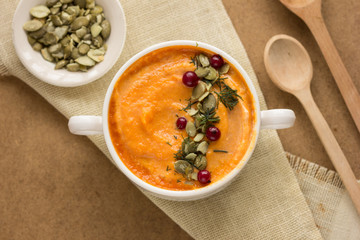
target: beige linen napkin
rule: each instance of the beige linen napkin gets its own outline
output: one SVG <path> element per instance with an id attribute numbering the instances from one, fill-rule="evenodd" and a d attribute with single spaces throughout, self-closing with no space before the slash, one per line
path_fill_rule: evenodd
<path id="1" fill-rule="evenodd" d="M 178 202 L 168 201 L 148 196 L 153 202 L 192 236 L 197 239 L 321 239 L 320 233 L 316 226 L 312 215 L 290 166 L 287 161 L 276 131 L 265 130 L 261 132 L 257 146 L 251 159 L 238 178 L 225 190 L 207 199 L 191 202 Z M 256 88 L 262 109 L 266 109 L 266 105 L 257 80 L 243 47 L 220 0 L 205 1 L 179 0 L 159 0 L 147 1 L 133 0 L 121 0 L 127 20 L 127 39 L 123 52 L 114 67 L 103 78 L 85 86 L 73 88 L 62 88 L 49 85 L 40 81 L 30 74 L 21 64 L 15 54 L 11 38 L 11 21 L 17 2 L 1 0 L 0 13 L 0 19 L 2 23 L 0 40 L 0 69 L 21 79 L 33 88 L 67 117 L 74 115 L 87 114 L 100 115 L 104 96 L 108 85 L 120 66 L 133 55 L 146 47 L 159 42 L 178 39 L 189 39 L 209 43 L 224 50 L 237 59 L 250 76 Z M 102 136 L 95 136 L 90 139 L 110 158 Z"/>
<path id="2" fill-rule="evenodd" d="M 332 171 L 301 158 L 288 153 L 287 156 L 297 178 L 301 189 L 312 212 L 317 226 L 325 240 L 336 240 L 340 239 L 353 240 L 360 240 L 360 219 L 347 191 L 345 189 L 339 176 L 336 172 Z"/>

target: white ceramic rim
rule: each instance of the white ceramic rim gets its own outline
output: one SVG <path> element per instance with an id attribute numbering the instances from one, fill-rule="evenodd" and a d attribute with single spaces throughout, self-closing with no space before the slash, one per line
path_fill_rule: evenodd
<path id="1" fill-rule="evenodd" d="M 123 49 L 126 38 L 126 18 L 122 7 L 119 0 L 108 2 L 109 0 L 96 1 L 104 7 L 104 11 L 107 16 L 114 16 L 115 20 L 111 20 L 112 32 L 106 42 L 110 48 L 108 50 L 107 54 L 103 62 L 98 63 L 87 72 L 70 72 L 64 69 L 54 70 L 55 64 L 48 62 L 42 58 L 41 54 L 33 50 L 27 40 L 26 34 L 22 27 L 25 22 L 30 18 L 29 9 L 37 4 L 41 2 L 45 5 L 45 0 L 30 1 L 28 0 L 20 0 L 15 11 L 12 24 L 12 34 L 13 44 L 18 57 L 27 70 L 40 80 L 49 84 L 61 87 L 75 87 L 84 85 L 94 81 L 100 78 L 112 68 L 118 59 Z M 26 10 L 26 16 L 23 15 Z M 111 12 L 107 10 L 111 8 Z M 112 47 L 110 46 L 116 46 L 116 48 Z M 103 6 L 104 4 L 108 7 Z"/>
<path id="2" fill-rule="evenodd" d="M 103 108 L 103 126 L 104 136 L 107 146 L 112 157 L 119 169 L 133 182 L 144 189 L 158 195 L 179 200 L 195 199 L 208 196 L 220 190 L 234 179 L 246 164 L 249 160 L 254 150 L 258 138 L 260 127 L 260 108 L 257 93 L 249 76 L 237 61 L 225 52 L 211 45 L 197 41 L 185 40 L 175 40 L 159 43 L 151 46 L 143 50 L 135 55 L 124 64 L 116 74 L 110 84 L 105 97 Z M 254 136 L 244 157 L 234 169 L 222 179 L 205 187 L 193 190 L 179 191 L 162 189 L 147 183 L 139 178 L 128 169 L 119 157 L 113 145 L 108 128 L 108 115 L 109 103 L 115 84 L 124 71 L 137 60 L 141 57 L 157 49 L 178 45 L 184 45 L 197 46 L 219 54 L 236 67 L 242 75 L 246 82 L 253 96 L 256 115 L 256 120 L 254 132 L 255 136 Z"/>

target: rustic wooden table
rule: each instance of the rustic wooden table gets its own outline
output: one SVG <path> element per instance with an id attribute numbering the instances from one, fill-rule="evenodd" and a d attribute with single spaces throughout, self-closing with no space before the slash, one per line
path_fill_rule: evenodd
<path id="1" fill-rule="evenodd" d="M 18 79 L 11 77 L 1 77 L 0 82 L 0 150 L 0 235 L 5 239 L 192 239 L 188 235 L 132 185 L 87 138 L 69 134 L 67 127 L 67 120 L 55 109 L 33 90 Z M 279 90 L 272 84 L 265 71 L 262 57 L 265 44 L 270 37 L 283 32 L 300 40 L 309 52 L 314 64 L 314 77 L 312 85 L 315 100 L 334 133 L 358 178 L 360 178 L 360 137 L 317 45 L 305 24 L 277 1 L 259 0 L 255 1 L 239 0 L 222 0 L 244 45 L 258 77 L 269 108 L 292 108 L 298 117 L 294 128 L 278 131 L 285 150 L 331 169 L 332 165 L 300 103 L 292 96 Z M 339 1 L 335 0 L 326 0 L 323 5 L 323 14 L 330 33 L 349 72 L 360 91 L 360 72 L 359 68 L 360 56 L 360 2 L 356 0 Z"/>

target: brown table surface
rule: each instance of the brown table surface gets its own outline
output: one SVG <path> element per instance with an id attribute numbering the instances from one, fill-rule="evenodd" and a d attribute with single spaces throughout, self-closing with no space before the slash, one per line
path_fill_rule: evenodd
<path id="1" fill-rule="evenodd" d="M 63 116 L 32 89 L 18 79 L 11 77 L 0 77 L 0 84 L 0 171 L 0 239 L 192 239 L 186 233 L 133 186 L 87 138 L 71 135 L 67 128 L 67 119 Z M 278 131 L 285 150 L 329 168 L 333 167 L 310 122 L 299 102 L 292 96 L 279 90 L 272 84 L 265 71 L 262 57 L 265 44 L 272 35 L 283 33 L 288 34 L 300 40 L 309 52 L 314 66 L 314 78 L 312 84 L 312 91 L 321 111 L 328 122 L 351 165 L 357 177 L 360 178 L 360 137 L 321 53 L 313 37 L 303 22 L 290 12 L 277 1 L 261 0 L 254 1 L 242 0 L 222 0 L 245 47 L 258 77 L 269 108 L 292 108 L 297 116 L 296 124 L 292 129 Z M 336 0 L 328 0 L 323 2 L 323 14 L 330 33 L 349 72 L 359 91 L 360 89 L 360 1 L 354 0 L 340 1 Z"/>

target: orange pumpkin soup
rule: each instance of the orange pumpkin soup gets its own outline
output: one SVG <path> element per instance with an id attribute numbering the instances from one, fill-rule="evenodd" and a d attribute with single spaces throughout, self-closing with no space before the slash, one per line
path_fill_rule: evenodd
<path id="1" fill-rule="evenodd" d="M 184 117 L 189 121 L 193 121 L 191 116 L 186 111 L 180 111 L 188 105 L 187 99 L 191 97 L 193 88 L 184 85 L 182 81 L 183 74 L 188 71 L 194 71 L 195 67 L 191 60 L 196 55 L 204 53 L 210 56 L 214 53 L 202 48 L 190 46 L 172 46 L 156 50 L 143 56 L 131 65 L 121 76 L 116 83 L 110 100 L 108 120 L 110 135 L 115 148 L 121 160 L 137 177 L 150 184 L 167 190 L 190 190 L 200 188 L 209 185 L 194 181 L 190 182 L 181 174 L 177 173 L 174 169 L 174 155 L 181 146 L 183 138 L 188 136 L 185 130 L 179 130 L 175 123 L 179 117 Z M 221 137 L 216 141 L 209 141 L 204 138 L 210 144 L 206 153 L 207 163 L 206 169 L 211 173 L 211 184 L 218 181 L 233 170 L 239 163 L 245 155 L 254 136 L 254 125 L 256 121 L 256 116 L 254 106 L 254 100 L 244 79 L 234 66 L 230 64 L 230 70 L 220 77 L 226 77 L 226 84 L 235 90 L 242 98 L 231 111 L 219 102 L 216 113 L 220 118 L 219 122 L 214 125 L 221 130 Z M 215 150 L 223 150 L 227 152 L 219 152 Z"/>

